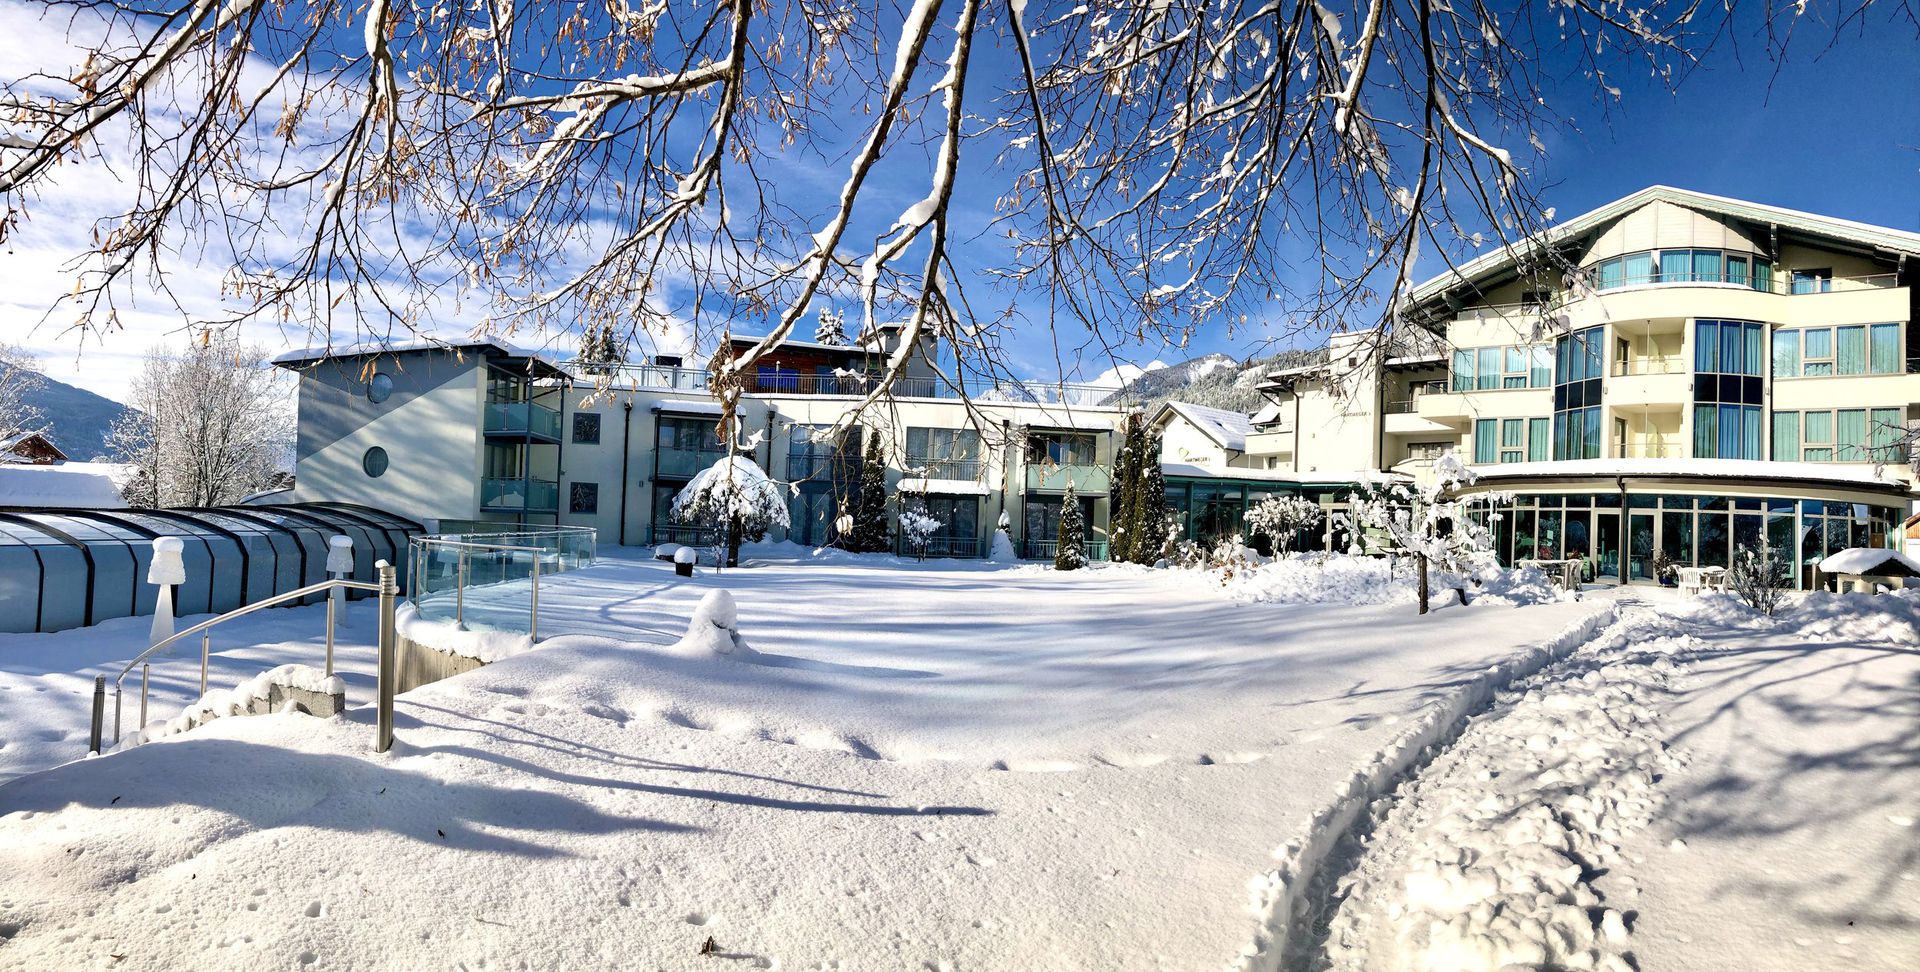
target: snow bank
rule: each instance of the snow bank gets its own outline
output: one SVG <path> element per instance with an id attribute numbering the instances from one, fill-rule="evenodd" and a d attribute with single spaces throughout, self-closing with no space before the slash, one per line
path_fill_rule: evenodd
<path id="1" fill-rule="evenodd" d="M 1458 735 L 1466 716 L 1487 704 L 1498 691 L 1564 657 L 1615 620 L 1615 608 L 1611 603 L 1575 621 L 1545 643 L 1492 666 L 1458 690 L 1428 703 L 1410 717 L 1408 728 L 1365 760 L 1337 790 L 1332 801 L 1314 813 L 1296 836 L 1273 852 L 1278 866 L 1249 880 L 1250 909 L 1261 918 L 1261 925 L 1235 965 L 1238 969 L 1278 969 L 1305 903 L 1306 892 L 1335 845 L 1372 801 L 1385 793 L 1425 755 Z"/>
<path id="2" fill-rule="evenodd" d="M 1416 603 L 1418 599 L 1418 567 L 1408 560 L 1338 554 L 1296 554 L 1235 571 L 1223 585 L 1228 596 L 1246 602 L 1373 604 Z M 1438 604 L 1450 589 L 1466 589 L 1471 604 L 1528 605 L 1574 599 L 1571 593 L 1558 590 L 1537 569 L 1525 568 L 1518 570 L 1491 569 L 1469 578 L 1437 570 L 1429 575 L 1430 597 Z"/>
<path id="3" fill-rule="evenodd" d="M 346 682 L 339 675 L 327 676 L 322 669 L 298 664 L 285 664 L 263 672 L 231 689 L 214 689 L 185 707 L 178 716 L 159 726 L 141 729 L 123 740 L 115 750 L 129 748 L 146 742 L 184 732 L 222 717 L 255 714 L 260 710 L 260 704 L 271 700 L 275 685 L 319 694 L 344 696 L 346 689 Z"/>
<path id="4" fill-rule="evenodd" d="M 1691 652 L 1699 643 L 1669 619 L 1641 615 L 1615 626 L 1569 660 L 1520 683 L 1494 714 L 1474 722 L 1454 745 L 1395 797 L 1390 814 L 1370 838 L 1358 879 L 1328 926 L 1326 956 L 1331 970 L 1557 968 L 1632 971 L 1626 923 L 1619 911 L 1603 907 L 1592 878 L 1621 865 L 1619 841 L 1649 824 L 1660 802 L 1654 783 L 1676 763 L 1664 748 L 1664 724 L 1656 707 L 1677 667 L 1672 656 Z"/>
<path id="5" fill-rule="evenodd" d="M 462 630 L 452 622 L 429 620 L 421 617 L 411 604 L 403 603 L 396 608 L 396 631 L 398 636 L 423 647 L 449 654 L 489 663 L 531 650 L 533 642 L 528 633 L 473 628 Z"/>

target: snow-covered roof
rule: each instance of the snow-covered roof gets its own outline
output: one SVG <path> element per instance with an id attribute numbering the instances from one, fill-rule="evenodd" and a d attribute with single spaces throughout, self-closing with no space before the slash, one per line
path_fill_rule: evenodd
<path id="1" fill-rule="evenodd" d="M 986 495 L 989 491 L 985 484 L 974 480 L 937 479 L 930 478 L 904 478 L 899 481 L 898 491 L 904 493 L 959 495 Z"/>
<path id="2" fill-rule="evenodd" d="M 1728 459 L 1701 459 L 1630 458 L 1622 459 L 1567 460 L 1474 465 L 1481 480 L 1495 479 L 1563 477 L 1688 477 L 1763 480 L 1788 479 L 1885 490 L 1895 488 L 1905 491 L 1907 487 L 1903 481 L 1889 474 L 1876 474 L 1873 469 L 1818 463 Z"/>
<path id="3" fill-rule="evenodd" d="M 702 401 L 679 399 L 663 399 L 652 404 L 652 411 L 697 415 L 707 415 L 718 416 L 722 414 L 722 409 L 719 403 L 711 401 Z"/>
<path id="4" fill-rule="evenodd" d="M 120 493 L 120 485 L 132 475 L 132 466 L 116 463 L 67 461 L 48 464 L 0 464 L 0 507 L 47 508 L 124 508 L 126 504 Z"/>
<path id="5" fill-rule="evenodd" d="M 489 335 L 480 337 L 451 339 L 421 338 L 388 341 L 379 339 L 298 349 L 281 353 L 270 359 L 270 363 L 279 366 L 292 366 L 330 358 L 340 358 L 432 350 L 463 350 L 493 351 L 508 357 L 529 358 L 560 370 L 555 363 L 534 349 L 515 344 L 503 338 Z"/>
<path id="6" fill-rule="evenodd" d="M 1546 246 L 1584 234 L 1657 200 L 1694 209 L 1743 219 L 1820 236 L 1851 241 L 1905 254 L 1920 255 L 1920 233 L 1912 232 L 1656 184 L 1562 222 L 1525 241 L 1494 249 L 1413 287 L 1410 297 L 1417 303 L 1432 300 L 1447 289 L 1466 282 Z"/>
<path id="7" fill-rule="evenodd" d="M 1279 421 L 1284 411 L 1284 406 L 1276 402 L 1268 402 L 1252 415 L 1250 425 L 1256 428 Z"/>
<path id="8" fill-rule="evenodd" d="M 1398 473 L 1369 470 L 1296 472 L 1289 470 L 1241 468 L 1215 470 L 1192 464 L 1161 462 L 1162 475 L 1201 478 L 1264 481 L 1310 485 L 1339 485 L 1369 482 L 1411 482 L 1411 477 Z"/>
<path id="9" fill-rule="evenodd" d="M 1817 568 L 1823 573 L 1871 575 L 1920 576 L 1920 562 L 1896 550 L 1887 548 L 1849 548 L 1831 555 L 1820 561 Z"/>
<path id="10" fill-rule="evenodd" d="M 1246 447 L 1246 438 L 1252 431 L 1253 422 L 1249 416 L 1240 412 L 1203 406 L 1170 400 L 1163 407 L 1156 421 L 1170 411 L 1179 415 L 1216 442 L 1230 450 L 1244 452 Z"/>

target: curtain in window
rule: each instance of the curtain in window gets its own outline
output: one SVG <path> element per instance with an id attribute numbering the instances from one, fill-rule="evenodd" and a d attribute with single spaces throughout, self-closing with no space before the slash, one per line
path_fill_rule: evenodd
<path id="1" fill-rule="evenodd" d="M 1660 253 L 1660 275 L 1663 282 L 1685 282 L 1691 280 L 1691 253 L 1686 250 L 1667 250 Z"/>
<path id="2" fill-rule="evenodd" d="M 1497 421 L 1492 419 L 1484 419 L 1475 421 L 1473 455 L 1475 464 L 1491 464 L 1497 460 L 1498 442 Z"/>
<path id="3" fill-rule="evenodd" d="M 1528 461 L 1545 461 L 1548 457 L 1550 440 L 1549 431 L 1549 420 L 1545 418 L 1531 418 L 1529 422 L 1529 431 L 1527 455 Z"/>
<path id="4" fill-rule="evenodd" d="M 1599 266 L 1597 289 L 1604 290 L 1619 288 L 1622 284 L 1622 276 L 1623 262 L 1618 258 L 1613 258 L 1602 262 Z"/>
<path id="5" fill-rule="evenodd" d="M 1740 458 L 1752 460 L 1762 459 L 1762 418 L 1760 406 L 1742 406 L 1742 413 L 1740 418 L 1742 430 Z"/>
<path id="6" fill-rule="evenodd" d="M 1628 285 L 1646 284 L 1653 280 L 1653 253 L 1644 251 L 1627 255 L 1624 259 L 1624 282 Z"/>
<path id="7" fill-rule="evenodd" d="M 1500 388 L 1500 360 L 1501 356 L 1499 348 L 1483 348 L 1478 350 L 1476 383 L 1476 387 L 1479 391 Z"/>
<path id="8" fill-rule="evenodd" d="M 1728 254 L 1726 258 L 1726 282 L 1744 285 L 1748 282 L 1747 266 L 1748 262 L 1747 257 Z"/>
<path id="9" fill-rule="evenodd" d="M 1872 325 L 1870 337 L 1870 363 L 1872 374 L 1893 374 L 1902 372 L 1900 332 L 1900 325 L 1896 323 Z"/>
<path id="10" fill-rule="evenodd" d="M 1721 322 L 1719 330 L 1721 342 L 1719 371 L 1726 374 L 1746 374 L 1744 331 L 1743 325 L 1733 322 Z"/>
<path id="11" fill-rule="evenodd" d="M 1830 446 L 1833 442 L 1833 413 L 1829 411 L 1809 411 L 1804 413 L 1804 441 L 1807 446 Z"/>
<path id="12" fill-rule="evenodd" d="M 1763 339 L 1763 327 L 1756 323 L 1747 323 L 1742 326 L 1745 347 L 1744 368 L 1740 373 L 1745 375 L 1758 376 L 1764 374 Z"/>
<path id="13" fill-rule="evenodd" d="M 1902 419 L 1902 410 L 1897 408 L 1872 409 L 1870 418 L 1871 426 L 1870 435 L 1874 444 L 1874 462 L 1902 462 L 1905 458 L 1901 440 L 1904 436 L 1905 428 Z"/>
<path id="14" fill-rule="evenodd" d="M 1525 425 L 1525 419 L 1506 419 L 1502 421 L 1501 436 L 1501 444 L 1503 448 L 1519 448 L 1524 445 Z"/>
<path id="15" fill-rule="evenodd" d="M 1836 340 L 1835 373 L 1841 375 L 1858 375 L 1867 373 L 1866 330 L 1863 326 L 1836 327 Z"/>
<path id="16" fill-rule="evenodd" d="M 1593 459 L 1601 457 L 1602 450 L 1601 419 L 1601 408 L 1594 407 L 1582 410 L 1583 424 L 1583 451 L 1581 458 Z"/>
<path id="17" fill-rule="evenodd" d="M 1830 328 L 1807 329 L 1804 333 L 1805 347 L 1804 354 L 1807 359 L 1832 358 L 1832 332 Z"/>
<path id="18" fill-rule="evenodd" d="M 1474 384 L 1474 356 L 1471 351 L 1460 350 L 1453 352 L 1453 360 L 1451 389 L 1456 392 L 1473 390 Z"/>
<path id="19" fill-rule="evenodd" d="M 1776 461 L 1800 461 L 1800 413 L 1791 411 L 1773 413 L 1772 446 L 1772 458 Z"/>
<path id="20" fill-rule="evenodd" d="M 1773 333 L 1773 374 L 1774 378 L 1791 377 L 1799 377 L 1801 373 L 1800 344 L 1800 330 L 1780 330 Z"/>
<path id="21" fill-rule="evenodd" d="M 1758 291 L 1772 292 L 1773 269 L 1771 262 L 1765 259 L 1756 257 L 1753 262 L 1752 271 L 1752 288 Z"/>
<path id="22" fill-rule="evenodd" d="M 1867 411 L 1863 409 L 1844 409 L 1837 412 L 1836 444 L 1835 457 L 1838 461 L 1858 462 L 1868 460 L 1868 434 Z"/>
<path id="23" fill-rule="evenodd" d="M 1718 407 L 1718 418 L 1719 424 L 1716 456 L 1720 458 L 1741 458 L 1740 453 L 1743 432 L 1741 426 L 1742 410 L 1740 406 L 1721 403 Z"/>
<path id="24" fill-rule="evenodd" d="M 1552 383 L 1553 355 L 1553 348 L 1544 345 L 1531 348 L 1532 364 L 1531 381 L 1532 387 L 1551 387 Z"/>
<path id="25" fill-rule="evenodd" d="M 1719 323 L 1714 321 L 1697 321 L 1696 325 L 1695 344 L 1695 371 L 1701 373 L 1720 372 L 1720 354 Z"/>
<path id="26" fill-rule="evenodd" d="M 1718 282 L 1721 278 L 1722 252 L 1717 250 L 1693 250 L 1693 273 L 1695 282 Z"/>
<path id="27" fill-rule="evenodd" d="M 1718 456 L 1718 432 L 1717 406 L 1710 404 L 1697 404 L 1694 409 L 1694 458 L 1713 458 Z"/>

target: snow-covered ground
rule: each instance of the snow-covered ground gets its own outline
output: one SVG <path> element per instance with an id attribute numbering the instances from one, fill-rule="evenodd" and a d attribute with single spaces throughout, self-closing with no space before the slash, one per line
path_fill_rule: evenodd
<path id="1" fill-rule="evenodd" d="M 540 648 L 401 697 L 395 750 L 375 757 L 367 710 L 334 721 L 289 714 L 228 719 L 104 758 L 61 766 L 0 785 L 0 966 L 152 968 L 307 964 L 332 968 L 550 967 L 689 968 L 710 936 L 729 965 L 789 968 L 1221 968 L 1250 947 L 1262 923 L 1248 901 L 1279 846 L 1405 730 L 1408 715 L 1477 683 L 1489 665 L 1551 638 L 1598 604 L 1449 607 L 1422 619 L 1407 606 L 1242 602 L 1173 572 L 1120 568 L 1072 572 L 831 557 L 676 579 L 669 565 L 618 558 L 543 585 Z M 718 588 L 734 594 L 752 662 L 673 652 L 701 595 Z M 14 678 L 70 692 L 111 650 L 76 637 L 67 655 L 38 641 Z M 226 685 L 312 650 L 299 644 L 227 673 Z M 308 635 L 299 611 L 272 612 L 275 640 Z M 367 657 L 342 652 L 351 694 L 364 691 Z M 12 703 L 0 733 L 33 723 L 32 703 Z M 19 771 L 48 764 L 30 752 Z"/>
<path id="2" fill-rule="evenodd" d="M 1914 969 L 1920 963 L 1920 689 L 1920 599 L 1809 594 L 1769 621 L 1724 595 L 1634 610 L 1569 658 L 1518 685 L 1376 810 L 1375 826 L 1349 851 L 1345 874 L 1323 874 L 1331 905 L 1319 938 L 1296 942 L 1296 966 L 1350 970 L 1549 968 L 1592 969 Z"/>

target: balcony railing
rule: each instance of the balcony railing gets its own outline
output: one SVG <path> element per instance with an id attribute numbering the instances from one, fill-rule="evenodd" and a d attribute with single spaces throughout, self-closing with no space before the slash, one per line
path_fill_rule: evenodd
<path id="1" fill-rule="evenodd" d="M 555 409 L 530 401 L 517 402 L 490 402 L 486 404 L 484 431 L 488 433 L 531 435 L 557 441 L 560 436 L 561 418 Z"/>
<path id="2" fill-rule="evenodd" d="M 982 541 L 974 537 L 934 537 L 929 539 L 923 551 L 915 549 L 906 536 L 898 536 L 896 540 L 895 553 L 903 557 L 953 558 L 974 559 L 983 556 Z"/>
<path id="3" fill-rule="evenodd" d="M 958 399 L 965 395 L 976 400 L 1049 404 L 1094 405 L 1127 397 L 1115 386 L 1037 381 L 1002 381 L 971 378 L 958 382 L 939 377 L 915 376 L 896 379 L 889 391 L 896 398 Z M 772 372 L 747 376 L 746 392 L 773 395 L 864 396 L 872 391 L 878 380 L 868 374 L 810 374 Z M 649 365 L 569 364 L 570 369 L 584 375 L 606 375 L 616 382 L 629 382 L 638 388 L 698 391 L 708 387 L 708 374 L 704 369 Z"/>
<path id="4" fill-rule="evenodd" d="M 980 480 L 984 467 L 984 461 L 977 459 L 933 458 L 920 458 L 908 456 L 903 466 L 906 476 L 919 478 L 976 482 Z"/>
<path id="5" fill-rule="evenodd" d="M 1616 447 L 1616 458 L 1683 458 L 1683 451 L 1678 443 L 1668 443 L 1653 441 L 1620 443 Z"/>
<path id="6" fill-rule="evenodd" d="M 860 458 L 855 455 L 809 454 L 790 454 L 787 460 L 787 477 L 788 481 L 817 480 L 824 481 L 836 477 L 849 478 L 857 475 L 860 465 Z"/>
<path id="7" fill-rule="evenodd" d="M 1030 540 L 1022 542 L 1020 552 L 1022 559 L 1029 560 L 1052 560 L 1056 557 L 1059 545 L 1057 540 Z M 1104 541 L 1088 541 L 1084 545 L 1088 561 L 1103 562 L 1108 559 L 1108 543 Z"/>
<path id="8" fill-rule="evenodd" d="M 717 533 L 709 528 L 675 524 L 654 524 L 649 527 L 648 536 L 648 543 L 655 546 L 668 543 L 675 543 L 687 546 L 714 546 L 717 542 Z"/>
<path id="9" fill-rule="evenodd" d="M 1051 492 L 1063 492 L 1070 482 L 1078 494 L 1104 494 L 1109 491 L 1110 473 L 1106 466 L 1073 464 L 1063 465 L 1043 465 L 1030 463 L 1026 470 L 1026 489 L 1030 491 Z"/>
<path id="10" fill-rule="evenodd" d="M 655 478 L 690 478 L 695 474 L 713 465 L 727 454 L 722 450 L 704 450 L 662 449 L 656 451 Z"/>
<path id="11" fill-rule="evenodd" d="M 1663 356 L 1634 356 L 1615 362 L 1613 372 L 1614 376 L 1685 374 L 1688 370 L 1687 359 L 1681 355 L 1665 355 Z"/>
<path id="12" fill-rule="evenodd" d="M 554 512 L 558 509 L 558 482 L 538 479 L 508 478 L 486 478 L 482 480 L 481 508 L 485 510 L 504 511 Z"/>
<path id="13" fill-rule="evenodd" d="M 1403 400 L 1386 402 L 1384 408 L 1385 414 L 1407 414 L 1417 412 L 1417 399 L 1410 398 Z"/>

